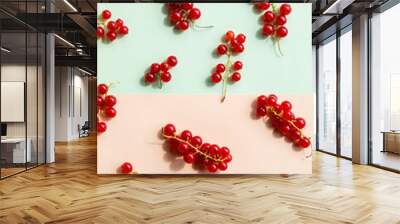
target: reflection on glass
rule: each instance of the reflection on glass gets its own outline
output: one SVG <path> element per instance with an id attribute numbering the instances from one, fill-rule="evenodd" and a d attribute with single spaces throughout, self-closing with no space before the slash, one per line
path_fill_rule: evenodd
<path id="1" fill-rule="evenodd" d="M 27 161 L 29 162 L 31 158 L 31 151 L 27 150 L 26 133 L 25 107 L 26 71 L 26 35 L 24 31 L 20 33 L 2 33 L 1 38 L 2 47 L 9 49 L 9 52 L 2 51 L 1 64 L 1 120 L 3 128 L 1 143 L 1 154 L 2 178 L 25 170 Z"/>
<path id="2" fill-rule="evenodd" d="M 351 158 L 352 156 L 352 34 L 351 30 L 340 37 L 340 65 L 341 70 L 340 75 L 341 75 L 340 82 L 340 109 L 341 131 L 341 155 Z"/>
<path id="3" fill-rule="evenodd" d="M 398 21 L 400 21 L 400 5 L 397 5 L 392 8 L 384 12 L 373 17 L 372 22 L 373 35 L 372 40 L 372 50 L 374 53 L 372 56 L 372 78 L 371 82 L 372 88 L 371 112 L 372 130 L 372 162 L 378 165 L 398 170 L 400 170 L 400 105 L 399 101 L 400 93 L 400 64 L 398 60 L 398 54 L 400 51 L 400 45 L 397 43 L 400 38 L 400 33 L 392 28 L 397 26 Z"/>
<path id="4" fill-rule="evenodd" d="M 319 73 L 318 82 L 318 111 L 319 115 L 318 128 L 319 128 L 318 139 L 319 149 L 327 152 L 336 153 L 336 40 L 334 40 L 322 45 L 318 49 L 318 58 L 319 68 L 318 75 Z"/>

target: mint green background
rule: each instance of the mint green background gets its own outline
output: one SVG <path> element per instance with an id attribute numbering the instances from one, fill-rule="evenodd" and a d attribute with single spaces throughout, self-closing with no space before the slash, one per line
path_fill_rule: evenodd
<path id="1" fill-rule="evenodd" d="M 259 19 L 260 15 L 254 11 L 252 4 L 244 3 L 194 3 L 201 10 L 202 16 L 196 23 L 203 26 L 214 25 L 214 28 L 209 29 L 195 30 L 190 28 L 182 33 L 176 33 L 169 24 L 162 4 L 156 3 L 104 3 L 98 5 L 98 13 L 107 8 L 112 11 L 112 19 L 122 18 L 130 29 L 130 33 L 126 36 L 109 43 L 98 40 L 98 83 L 120 82 L 111 90 L 116 93 L 221 93 L 223 84 L 211 85 L 207 81 L 215 65 L 226 62 L 226 56 L 218 57 L 213 55 L 216 46 L 220 44 L 222 35 L 228 30 L 232 30 L 236 33 L 244 33 L 247 37 L 244 53 L 234 58 L 243 61 L 242 81 L 228 87 L 228 94 L 237 93 L 288 93 L 307 94 L 313 92 L 312 64 L 311 57 L 312 52 L 311 33 L 311 4 L 291 4 L 293 11 L 288 17 L 287 27 L 290 34 L 280 42 L 284 56 L 279 56 L 271 39 L 261 38 L 259 33 L 262 26 Z M 171 70 L 172 80 L 161 89 L 143 84 L 141 80 L 149 66 L 155 62 L 160 63 L 170 55 L 175 55 L 178 59 L 178 65 Z"/>

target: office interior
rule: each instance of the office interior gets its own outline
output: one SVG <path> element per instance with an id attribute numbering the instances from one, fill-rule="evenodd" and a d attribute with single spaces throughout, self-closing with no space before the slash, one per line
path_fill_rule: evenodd
<path id="1" fill-rule="evenodd" d="M 82 135 L 95 132 L 94 127 L 96 109 L 93 103 L 96 92 L 96 41 L 94 33 L 96 16 L 96 3 L 102 1 L 14 1 L 6 0 L 1 2 L 1 91 L 1 129 L 2 133 L 1 156 L 1 179 L 46 163 L 54 162 L 54 143 L 75 140 L 81 137 L 82 127 L 87 130 Z M 316 123 L 314 143 L 316 150 L 347 159 L 352 160 L 353 154 L 359 155 L 359 148 L 354 152 L 352 133 L 354 133 L 353 116 L 360 116 L 353 111 L 355 69 L 353 65 L 355 54 L 363 53 L 367 60 L 362 61 L 367 79 L 360 88 L 364 88 L 366 92 L 364 128 L 366 133 L 362 140 L 367 142 L 362 163 L 396 171 L 400 171 L 400 104 L 396 97 L 400 95 L 400 68 L 395 58 L 400 47 L 396 42 L 400 34 L 393 28 L 400 19 L 400 6 L 392 1 L 369 3 L 355 1 L 342 7 L 342 12 L 336 15 L 328 12 L 324 14 L 321 10 L 334 3 L 334 1 L 311 1 L 313 9 L 313 49 L 316 103 Z M 365 45 L 354 46 L 360 42 L 360 34 L 366 41 Z M 357 19 L 357 33 L 355 38 L 353 24 Z M 353 54 L 354 47 L 363 48 Z M 49 18 L 52 23 L 45 23 Z"/>
<path id="2" fill-rule="evenodd" d="M 291 199 L 285 205 L 288 211 L 297 206 L 302 208 L 289 214 L 304 215 L 303 220 L 314 218 L 322 222 L 331 219 L 347 223 L 363 223 L 363 217 L 384 211 L 382 223 L 398 223 L 399 216 L 390 209 L 398 211 L 398 202 L 389 196 L 399 194 L 398 174 L 400 170 L 400 65 L 398 58 L 400 33 L 397 28 L 400 20 L 400 3 L 396 0 L 294 0 L 289 3 L 310 3 L 312 7 L 312 19 L 313 73 L 315 86 L 315 128 L 313 136 L 313 176 L 272 176 L 211 178 L 206 176 L 189 184 L 203 183 L 201 196 L 213 194 L 221 186 L 229 186 L 225 190 L 231 192 L 230 187 L 237 183 L 229 178 L 243 179 L 242 183 L 256 181 L 251 187 L 263 186 L 263 181 L 284 191 L 294 186 L 298 189 L 320 193 L 319 198 L 332 194 L 338 195 L 337 203 L 345 199 L 356 201 L 347 204 L 343 202 L 338 204 L 349 209 L 340 214 L 332 207 L 325 208 L 336 212 L 321 218 L 318 214 L 328 212 L 299 206 L 311 201 L 312 195 L 300 196 L 290 192 L 283 196 L 276 196 L 273 200 Z M 81 168 L 73 159 L 84 157 L 81 161 L 96 160 L 96 124 L 97 68 L 96 33 L 97 3 L 108 2 L 128 2 L 165 3 L 165 1 L 103 0 L 1 0 L 0 5 L 0 109 L 1 133 L 0 156 L 0 185 L 6 189 L 8 183 L 32 183 L 31 177 L 38 178 L 42 181 L 51 181 L 53 175 L 66 182 L 63 186 L 73 185 L 80 193 L 73 192 L 70 196 L 75 196 L 86 190 L 85 184 L 95 188 L 90 194 L 100 193 L 117 187 L 127 191 L 135 189 L 134 193 L 160 196 L 159 192 L 170 193 L 181 187 L 168 185 L 175 182 L 187 187 L 188 183 L 181 179 L 167 179 L 164 183 L 163 177 L 135 180 L 120 177 L 106 178 L 93 175 L 94 169 L 83 167 L 83 181 L 67 176 Z M 348 219 L 351 210 L 364 203 L 371 202 L 371 213 L 365 214 L 361 211 L 355 212 L 359 219 Z M 96 187 L 109 180 L 115 181 L 98 191 Z M 51 195 L 61 200 L 64 192 Z M 323 207 L 330 201 L 316 200 Z M 172 188 L 164 191 L 155 190 L 163 186 Z M 61 157 L 63 168 L 56 172 Z M 246 196 L 251 193 L 250 189 L 241 195 Z M 29 198 L 37 188 L 24 197 Z M 88 142 L 92 144 L 90 149 L 85 148 Z M 107 217 L 113 217 L 114 213 L 106 213 Z M 385 209 L 375 209 L 385 204 Z M 240 3 L 253 4 L 249 0 Z M 117 206 L 123 204 L 118 198 Z M 118 210 L 117 214 L 128 215 Z M 379 220 L 379 216 L 368 216 Z M 225 180 L 230 185 L 222 185 Z M 318 188 L 310 188 L 313 183 Z M 82 149 L 85 153 L 77 155 Z M 210 212 L 206 209 L 204 217 Z M 0 219 L 4 217 L 0 210 Z M 145 203 L 138 205 L 145 208 Z"/>

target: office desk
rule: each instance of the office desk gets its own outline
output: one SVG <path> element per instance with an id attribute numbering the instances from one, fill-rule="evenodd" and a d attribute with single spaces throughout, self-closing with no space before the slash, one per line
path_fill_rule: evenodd
<path id="1" fill-rule="evenodd" d="M 2 150 L 1 154 L 2 158 L 6 160 L 9 163 L 20 163 L 31 162 L 31 146 L 32 142 L 30 138 L 27 138 L 27 148 L 25 152 L 25 138 L 7 138 L 5 139 L 1 139 Z"/>
<path id="2" fill-rule="evenodd" d="M 384 131 L 383 133 L 382 131 L 383 137 L 383 151 L 381 152 L 390 152 L 398 154 L 400 154 L 400 132 L 398 131 Z"/>

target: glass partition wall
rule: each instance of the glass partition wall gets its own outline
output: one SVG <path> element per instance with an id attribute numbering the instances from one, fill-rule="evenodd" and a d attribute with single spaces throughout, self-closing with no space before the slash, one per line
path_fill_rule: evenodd
<path id="1" fill-rule="evenodd" d="M 352 157 L 352 65 L 352 28 L 351 25 L 336 33 L 336 34 L 323 41 L 318 45 L 316 57 L 317 65 L 317 132 L 317 150 L 349 159 Z"/>
<path id="2" fill-rule="evenodd" d="M 0 149 L 0 178 L 2 179 L 15 174 L 45 163 L 45 71 L 45 35 L 26 24 L 13 17 L 13 15 L 0 11 L 0 48 L 1 46 L 0 67 L 1 94 L 0 101 L 1 140 Z M 25 12 L 35 12 L 39 7 L 37 2 L 31 2 L 27 5 L 25 1 L 19 1 L 17 7 Z"/>
<path id="3" fill-rule="evenodd" d="M 393 170 L 400 171 L 400 64 L 398 59 L 398 55 L 400 51 L 400 46 L 398 42 L 400 38 L 400 34 L 397 29 L 393 29 L 393 27 L 398 27 L 398 21 L 400 21 L 400 4 L 399 4 L 381 13 L 373 15 L 371 19 L 371 63 L 372 67 L 370 83 L 371 92 L 370 97 L 370 138 L 371 142 L 370 147 L 370 162 L 374 165 Z"/>

